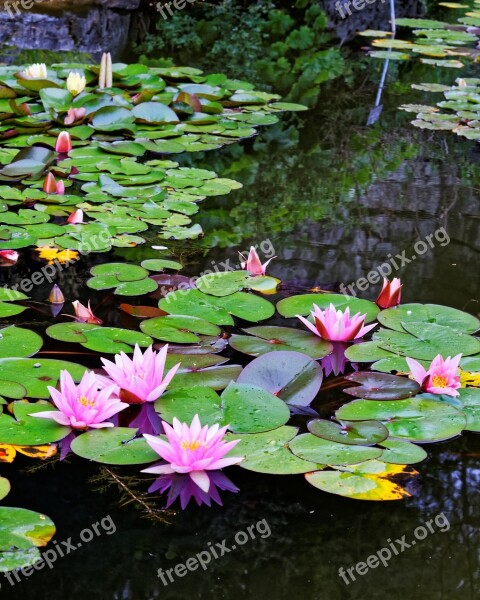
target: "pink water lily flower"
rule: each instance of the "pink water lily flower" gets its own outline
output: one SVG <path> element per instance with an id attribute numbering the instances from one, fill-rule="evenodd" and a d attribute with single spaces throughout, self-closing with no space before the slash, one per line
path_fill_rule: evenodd
<path id="1" fill-rule="evenodd" d="M 395 278 L 390 282 L 388 279 L 384 278 L 384 283 L 381 291 L 376 301 L 376 303 L 380 308 L 385 309 L 399 305 L 401 300 L 401 289 L 403 286 L 399 278 Z"/>
<path id="2" fill-rule="evenodd" d="M 174 418 L 172 428 L 168 423 L 162 422 L 168 441 L 146 434 L 144 436 L 151 448 L 161 456 L 168 464 L 153 466 L 141 472 L 160 474 L 188 474 L 193 482 L 204 492 L 208 492 L 210 487 L 210 479 L 206 471 L 218 470 L 231 465 L 237 464 L 244 459 L 240 456 L 224 458 L 226 454 L 234 448 L 240 440 L 235 440 L 228 442 L 222 440 L 228 427 L 220 428 L 218 424 L 211 426 L 206 425 L 202 428 L 198 415 L 195 415 L 190 426 Z"/>
<path id="3" fill-rule="evenodd" d="M 88 307 L 85 306 L 77 300 L 78 301 L 71 302 L 74 308 L 75 316 L 75 321 L 87 323 L 92 324 L 96 324 L 100 325 L 104 322 L 100 318 L 96 317 L 92 311 L 90 305 L 90 301 L 88 301 Z"/>
<path id="4" fill-rule="evenodd" d="M 268 265 L 275 257 L 270 258 L 266 263 L 262 264 L 258 254 L 255 247 L 251 246 L 247 259 L 242 253 L 239 253 L 240 257 L 242 260 L 241 265 L 242 269 L 249 271 L 252 276 L 262 276 L 266 274 L 266 269 Z"/>
<path id="5" fill-rule="evenodd" d="M 364 326 L 366 314 L 362 315 L 358 313 L 351 317 L 349 306 L 345 311 L 337 310 L 332 303 L 329 308 L 322 310 L 314 304 L 314 310 L 310 313 L 314 319 L 315 324 L 313 324 L 301 315 L 296 315 L 314 334 L 326 340 L 333 341 L 351 341 L 362 337 L 377 325 L 377 322 L 367 326 Z"/>
<path id="6" fill-rule="evenodd" d="M 60 391 L 50 386 L 48 388 L 57 411 L 46 411 L 34 413 L 30 416 L 47 419 L 51 419 L 62 425 L 69 426 L 74 429 L 83 430 L 89 428 L 99 429 L 97 428 L 114 427 L 112 423 L 107 420 L 129 406 L 125 403 L 122 403 L 115 394 L 116 388 L 114 384 L 107 386 L 97 378 L 96 373 L 86 371 L 77 386 L 68 371 L 62 370 L 60 376 Z"/>
<path id="7" fill-rule="evenodd" d="M 165 366 L 168 349 L 168 343 L 158 353 L 150 346 L 143 353 L 137 344 L 134 349 L 132 360 L 123 352 L 114 356 L 115 363 L 102 358 L 103 368 L 120 389 L 120 398 L 131 404 L 139 404 L 156 401 L 165 391 L 180 366 L 179 362 L 165 374 Z"/>
<path id="8" fill-rule="evenodd" d="M 71 125 L 76 122 L 84 118 L 86 114 L 86 110 L 84 107 L 76 108 L 71 107 L 68 111 L 66 116 L 64 120 L 64 125 Z"/>
<path id="9" fill-rule="evenodd" d="M 459 362 L 463 354 L 461 354 L 445 359 L 439 354 L 432 361 L 429 368 L 425 369 L 419 362 L 412 358 L 405 358 L 410 369 L 413 379 L 422 386 L 422 390 L 434 394 L 440 394 L 452 396 L 460 396 L 456 390 L 460 387 L 460 379 L 458 372 Z"/>

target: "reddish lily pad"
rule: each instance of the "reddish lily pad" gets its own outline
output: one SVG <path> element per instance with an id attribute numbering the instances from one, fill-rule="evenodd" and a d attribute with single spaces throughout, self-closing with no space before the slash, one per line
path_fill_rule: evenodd
<path id="1" fill-rule="evenodd" d="M 360 384 L 357 386 L 344 389 L 343 391 L 352 396 L 373 400 L 397 400 L 414 396 L 420 392 L 420 386 L 417 382 L 407 378 L 383 373 L 365 372 L 356 372 L 345 377 L 345 379 Z"/>
<path id="2" fill-rule="evenodd" d="M 268 391 L 283 400 L 288 404 L 299 406 L 308 406 L 318 394 L 322 383 L 323 373 L 319 364 L 301 352 L 281 351 L 262 355 L 254 360 L 244 368 L 237 381 L 241 383 L 247 383 L 256 385 Z"/>

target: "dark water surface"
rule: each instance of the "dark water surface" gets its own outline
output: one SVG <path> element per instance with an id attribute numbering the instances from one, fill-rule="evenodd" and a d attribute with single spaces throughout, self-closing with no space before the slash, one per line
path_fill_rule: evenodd
<path id="1" fill-rule="evenodd" d="M 170 527 L 144 520 L 132 506 L 119 508 L 116 488 L 99 494 L 88 480 L 98 469 L 76 458 L 27 474 L 31 461 L 20 459 L 1 470 L 13 483 L 7 504 L 45 512 L 57 523 L 57 541 L 69 540 L 78 545 L 80 532 L 109 515 L 116 526 L 56 562 L 51 570 L 38 571 L 12 586 L 2 575 L 0 597 L 32 599 L 85 599 L 125 600 L 222 598 L 333 600 L 413 600 L 426 597 L 436 600 L 473 600 L 478 598 L 480 438 L 471 433 L 453 441 L 425 446 L 432 456 L 417 467 L 420 475 L 410 483 L 411 498 L 401 502 L 367 503 L 325 494 L 309 486 L 302 477 L 269 477 L 234 469 L 229 474 L 242 491 L 238 495 L 224 494 L 225 507 L 191 508 L 173 517 Z M 416 258 L 394 273 L 404 281 L 404 301 L 431 302 L 453 306 L 478 315 L 480 238 L 480 172 L 476 144 L 458 140 L 454 134 L 418 131 L 409 125 L 411 114 L 397 112 L 396 105 L 421 99 L 408 93 L 409 81 L 433 81 L 433 74 L 413 68 L 398 75 L 394 69 L 380 125 L 368 130 L 364 127 L 373 98 L 377 64 L 356 85 L 342 91 L 340 81 L 325 86 L 318 109 L 264 131 L 255 142 L 204 155 L 198 162 L 245 184 L 225 198 L 206 200 L 198 217 L 206 234 L 204 241 L 175 244 L 175 251 L 193 275 L 227 258 L 236 263 L 238 251 L 260 243 L 277 255 L 269 272 L 283 280 L 286 294 L 315 287 L 336 290 L 341 283 L 349 285 L 398 254 L 412 259 L 416 242 L 430 238 L 432 244 L 416 252 Z M 165 586 L 157 575 L 157 569 L 169 569 L 225 539 L 230 548 L 236 533 L 265 519 L 269 531 L 209 563 L 207 570 L 193 571 Z M 434 532 L 389 560 L 388 566 L 378 565 L 347 585 L 339 575 L 339 568 L 348 569 L 398 539 L 414 540 L 414 530 L 432 519 Z M 58 281 L 70 300 L 90 297 L 85 282 L 88 266 L 83 263 L 64 272 Z M 23 262 L 3 276 L 4 284 L 40 267 Z M 101 318 L 122 323 L 111 299 L 97 309 Z M 138 261 L 141 250 L 116 252 L 112 257 Z M 24 322 L 49 321 L 47 316 L 31 311 L 21 316 Z M 373 300 L 380 289 L 378 283 L 361 294 Z M 44 300 L 49 290 L 36 289 L 36 300 Z M 92 305 L 104 298 L 93 295 Z M 443 75 L 450 82 L 456 75 Z"/>

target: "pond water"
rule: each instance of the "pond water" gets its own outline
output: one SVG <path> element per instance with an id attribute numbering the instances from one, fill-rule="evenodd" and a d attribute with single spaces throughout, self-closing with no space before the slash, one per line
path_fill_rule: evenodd
<path id="1" fill-rule="evenodd" d="M 233 479 L 242 491 L 237 495 L 224 493 L 224 507 L 190 508 L 173 516 L 171 527 L 143 518 L 133 506 L 117 507 L 118 490 L 95 491 L 102 483 L 89 480 L 99 469 L 74 457 L 65 463 L 34 470 L 25 458 L 5 466 L 4 474 L 12 483 L 9 505 L 23 506 L 47 513 L 57 523 L 57 540 L 78 543 L 81 531 L 109 515 L 116 526 L 53 564 L 53 569 L 36 572 L 13 585 L 1 576 L 1 597 L 130 600 L 201 598 L 261 598 L 319 600 L 396 599 L 475 600 L 479 589 L 478 550 L 480 455 L 480 437 L 468 433 L 457 440 L 428 446 L 429 460 L 417 466 L 420 475 L 410 483 L 411 497 L 403 501 L 371 503 L 345 499 L 316 491 L 299 476 L 277 478 L 236 470 Z M 338 81 L 322 86 L 319 108 L 263 130 L 258 139 L 184 162 L 214 169 L 221 175 L 242 181 L 244 187 L 225 197 L 205 201 L 197 218 L 206 233 L 204 240 L 174 243 L 175 254 L 187 265 L 187 274 L 194 275 L 228 259 L 238 265 L 238 252 L 256 243 L 277 254 L 269 272 L 282 280 L 284 291 L 331 290 L 353 284 L 387 261 L 409 262 L 393 273 L 404 281 L 404 299 L 408 302 L 430 302 L 452 306 L 479 315 L 480 200 L 479 154 L 474 142 L 460 141 L 452 134 L 416 130 L 409 124 L 410 114 L 396 111 L 399 104 L 413 101 L 408 83 L 433 80 L 433 72 L 419 67 L 393 69 L 381 120 L 373 129 L 364 127 L 374 100 L 379 64 L 368 65 L 369 73 L 341 91 Z M 165 585 L 157 575 L 225 540 L 230 549 L 236 534 L 262 521 L 255 538 L 209 563 L 206 570 L 196 570 Z M 84 284 L 89 264 L 84 262 L 60 274 L 59 284 L 81 300 L 103 301 L 96 314 L 112 323 L 121 322 L 113 300 L 91 294 Z M 338 574 L 384 549 L 385 564 L 377 564 L 348 583 Z M 1 272 L 2 284 L 11 283 L 37 268 L 33 261 Z M 142 250 L 116 250 L 113 259 L 137 261 Z M 32 310 L 21 318 L 33 325 L 46 317 Z M 315 407 L 335 401 L 335 388 L 321 396 Z M 429 521 L 432 528 L 422 540 L 413 533 Z M 33 297 L 43 301 L 48 293 L 47 287 L 38 286 Z M 361 293 L 362 297 L 376 299 L 378 284 Z M 395 542 L 398 556 L 390 549 Z M 441 77 L 451 82 L 449 72 Z"/>

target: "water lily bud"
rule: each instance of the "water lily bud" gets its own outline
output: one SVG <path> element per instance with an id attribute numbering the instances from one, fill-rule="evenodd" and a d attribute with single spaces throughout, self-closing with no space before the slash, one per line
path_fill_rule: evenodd
<path id="1" fill-rule="evenodd" d="M 85 90 L 86 84 L 86 80 L 85 76 L 75 72 L 70 72 L 66 81 L 66 86 L 69 92 L 74 96 L 78 95 Z"/>
<path id="2" fill-rule="evenodd" d="M 57 184 L 55 178 L 51 172 L 49 172 L 46 176 L 43 183 L 43 190 L 44 192 L 52 194 L 52 193 L 56 193 L 56 188 Z"/>
<path id="3" fill-rule="evenodd" d="M 100 325 L 104 322 L 94 315 L 91 309 L 89 300 L 87 307 L 82 304 L 78 301 L 74 301 L 72 304 L 74 308 L 75 314 L 75 321 L 87 323 L 92 324 L 96 324 Z"/>
<path id="4" fill-rule="evenodd" d="M 80 209 L 78 209 L 71 213 L 67 220 L 68 225 L 69 224 L 81 224 L 84 222 L 83 219 L 83 211 Z"/>
<path id="5" fill-rule="evenodd" d="M 48 301 L 53 304 L 62 304 L 66 301 L 65 300 L 64 296 L 60 288 L 59 288 L 57 284 L 54 284 L 51 291 L 49 296 Z"/>
<path id="6" fill-rule="evenodd" d="M 57 195 L 64 195 L 65 193 L 65 185 L 63 181 L 61 180 L 56 183 L 56 187 L 55 192 Z"/>
<path id="7" fill-rule="evenodd" d="M 47 79 L 48 75 L 47 68 L 44 63 L 34 63 L 26 68 L 21 74 L 22 77 L 28 79 Z"/>
<path id="8" fill-rule="evenodd" d="M 55 150 L 60 153 L 65 154 L 72 150 L 72 144 L 70 135 L 67 131 L 62 131 L 59 135 L 56 143 Z"/>
<path id="9" fill-rule="evenodd" d="M 14 264 L 18 261 L 19 255 L 19 253 L 14 250 L 1 250 L 0 253 L 0 259 L 1 259 L 8 262 L 12 264 Z"/>

